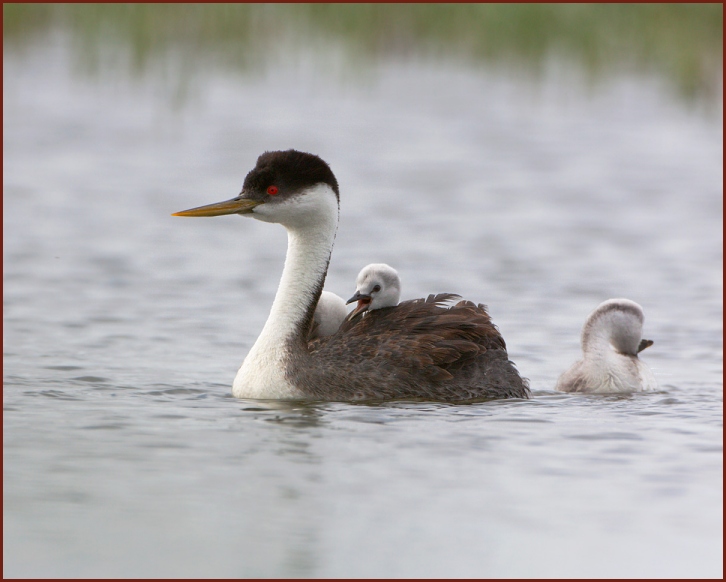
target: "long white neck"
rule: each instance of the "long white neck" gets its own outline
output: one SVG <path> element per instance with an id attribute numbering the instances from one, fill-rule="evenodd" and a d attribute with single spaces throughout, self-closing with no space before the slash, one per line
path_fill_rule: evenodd
<path id="1" fill-rule="evenodd" d="M 326 186 L 320 185 L 308 191 L 305 195 L 263 213 L 258 218 L 262 220 L 280 222 L 286 227 L 288 234 L 288 248 L 281 280 L 268 318 L 260 335 L 245 359 L 235 379 L 232 393 L 237 397 L 260 398 L 294 398 L 300 396 L 284 374 L 293 349 L 297 357 L 306 355 L 305 344 L 308 328 L 323 287 L 337 229 L 338 217 L 338 205 L 334 193 Z"/>
<path id="2" fill-rule="evenodd" d="M 267 321 L 257 342 L 269 337 L 280 343 L 293 338 L 313 312 L 309 307 L 317 305 L 326 275 L 335 235 L 335 227 L 330 237 L 330 232 L 288 229 L 288 247 L 282 277 Z"/>

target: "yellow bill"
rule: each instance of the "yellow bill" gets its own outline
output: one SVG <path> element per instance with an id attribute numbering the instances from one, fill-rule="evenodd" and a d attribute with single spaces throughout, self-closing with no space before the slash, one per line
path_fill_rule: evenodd
<path id="1" fill-rule="evenodd" d="M 230 200 L 198 207 L 178 212 L 171 214 L 175 216 L 206 217 L 234 214 L 244 214 L 251 213 L 254 207 L 261 203 L 260 202 L 244 198 L 235 198 Z"/>

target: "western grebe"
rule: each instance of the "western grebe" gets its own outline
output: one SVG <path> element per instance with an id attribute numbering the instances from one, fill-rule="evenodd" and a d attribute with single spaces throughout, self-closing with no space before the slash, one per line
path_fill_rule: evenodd
<path id="1" fill-rule="evenodd" d="M 652 345 L 654 341 L 642 339 L 642 330 L 644 315 L 640 305 L 628 299 L 609 299 L 601 304 L 591 313 L 583 327 L 581 339 L 583 358 L 574 364 L 559 377 L 556 390 L 567 392 L 604 393 L 621 393 L 656 390 L 657 383 L 651 370 L 638 357 L 639 352 Z"/>
<path id="2" fill-rule="evenodd" d="M 346 303 L 357 302 L 356 308 L 348 315 L 351 319 L 360 313 L 398 305 L 401 292 L 400 278 L 397 271 L 385 263 L 374 263 L 368 265 L 361 270 L 356 281 L 356 292 Z"/>
<path id="3" fill-rule="evenodd" d="M 509 360 L 504 341 L 484 307 L 465 300 L 447 308 L 441 304 L 457 296 L 446 294 L 405 302 L 396 307 L 372 312 L 331 336 L 308 343 L 307 339 L 327 272 L 339 219 L 339 190 L 337 180 L 328 165 L 317 156 L 293 150 L 263 153 L 246 177 L 241 194 L 231 200 L 179 212 L 175 216 L 215 216 L 229 214 L 249 215 L 259 220 L 282 224 L 288 232 L 288 248 L 281 279 L 267 322 L 236 375 L 233 386 L 233 395 L 242 398 L 339 400 L 420 399 L 456 402 L 530 396 L 527 384 Z M 385 318 L 374 316 L 387 310 Z"/>
<path id="4" fill-rule="evenodd" d="M 315 339 L 332 335 L 340 328 L 341 323 L 345 320 L 347 313 L 346 303 L 341 297 L 331 292 L 323 291 L 319 299 L 313 317 L 313 322 L 308 337 L 308 341 Z"/>

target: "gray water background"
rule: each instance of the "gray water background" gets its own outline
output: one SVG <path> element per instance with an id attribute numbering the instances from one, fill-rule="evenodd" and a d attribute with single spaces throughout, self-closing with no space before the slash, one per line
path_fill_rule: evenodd
<path id="1" fill-rule="evenodd" d="M 614 74 L 595 85 L 555 59 L 537 79 L 503 67 L 398 58 L 353 72 L 333 55 L 304 54 L 293 64 L 236 74 L 212 66 L 196 73 L 192 91 L 180 101 L 170 94 L 159 69 L 131 79 L 111 69 L 90 77 L 77 72 L 64 39 L 53 39 L 4 56 L 4 433 L 4 576 L 163 576 L 289 577 L 310 576 L 722 576 L 723 513 L 722 346 L 722 113 L 707 113 L 677 99 L 657 76 Z M 325 289 L 350 297 L 358 270 L 369 262 L 389 262 L 402 275 L 404 299 L 447 291 L 487 304 L 521 373 L 532 381 L 532 400 L 467 405 L 392 403 L 376 406 L 335 403 L 279 403 L 235 400 L 230 393 L 233 375 L 263 326 L 279 280 L 286 246 L 283 228 L 237 217 L 174 219 L 171 212 L 233 197 L 260 152 L 291 147 L 316 153 L 329 162 L 341 185 L 341 220 Z M 657 393 L 626 396 L 563 395 L 552 391 L 559 374 L 579 356 L 579 332 L 588 312 L 610 297 L 629 297 L 646 310 L 645 336 L 656 343 L 641 355 L 662 387 Z"/>

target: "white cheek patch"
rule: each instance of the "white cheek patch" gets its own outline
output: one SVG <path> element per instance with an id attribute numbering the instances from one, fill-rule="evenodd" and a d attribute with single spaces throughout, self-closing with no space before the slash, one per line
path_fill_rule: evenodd
<path id="1" fill-rule="evenodd" d="M 269 204 L 264 203 L 257 206 L 253 209 L 252 213 L 245 215 L 266 222 L 277 222 L 274 217 L 274 211 L 271 209 Z"/>
<path id="2" fill-rule="evenodd" d="M 337 222 L 338 214 L 338 204 L 336 194 L 328 185 L 323 183 L 312 187 L 283 201 L 263 203 L 254 208 L 252 213 L 253 217 L 261 221 L 279 223 L 286 227 L 296 229 L 314 228 L 318 225 L 327 224 L 331 219 Z"/>

